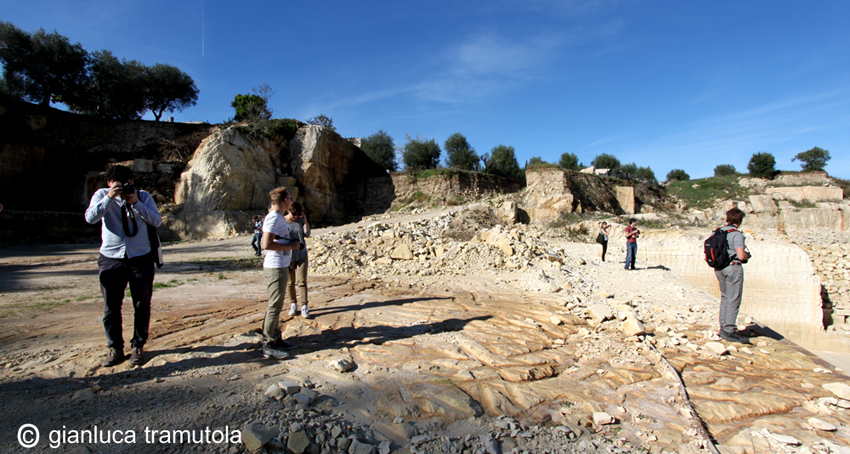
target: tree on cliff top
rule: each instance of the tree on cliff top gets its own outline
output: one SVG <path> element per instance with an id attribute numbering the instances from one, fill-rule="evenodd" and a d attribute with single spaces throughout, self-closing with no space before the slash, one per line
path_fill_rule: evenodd
<path id="1" fill-rule="evenodd" d="M 48 107 L 51 101 L 66 103 L 60 99 L 73 99 L 83 91 L 87 75 L 86 70 L 88 54 L 79 43 L 71 44 L 69 40 L 56 32 L 48 33 L 41 29 L 32 34 L 23 31 L 9 22 L 0 22 L 0 61 L 3 65 L 4 84 L 10 94 L 39 104 L 44 107 Z"/>
<path id="2" fill-rule="evenodd" d="M 334 132 L 338 133 L 333 123 L 333 118 L 320 114 L 316 116 L 306 120 L 306 124 L 322 126 L 327 129 Z"/>
<path id="3" fill-rule="evenodd" d="M 89 77 L 83 93 L 71 99 L 63 99 L 70 109 L 77 112 L 109 118 L 132 119 L 139 119 L 146 109 L 145 104 L 145 94 L 147 90 L 145 79 L 145 66 L 136 61 L 120 60 L 107 50 L 92 52 L 88 69 Z"/>
<path id="4" fill-rule="evenodd" d="M 388 135 L 385 131 L 379 130 L 378 132 L 366 138 L 361 140 L 361 144 L 360 148 L 374 161 L 389 171 L 397 171 L 397 164 L 395 154 L 395 145 L 392 137 Z"/>
<path id="5" fill-rule="evenodd" d="M 486 167 L 484 172 L 491 174 L 519 181 L 524 181 L 525 174 L 520 167 L 517 160 L 514 147 L 501 144 L 491 149 L 489 155 L 485 153 L 483 158 Z"/>
<path id="6" fill-rule="evenodd" d="M 823 171 L 828 162 L 831 158 L 829 151 L 817 147 L 815 147 L 807 151 L 799 153 L 792 159 L 792 162 L 797 160 L 801 161 L 801 167 L 804 172 L 813 171 Z"/>
<path id="7" fill-rule="evenodd" d="M 193 80 L 189 75 L 175 67 L 169 65 L 157 63 L 152 67 L 146 68 L 145 75 L 145 107 L 151 111 L 157 122 L 165 112 L 181 111 L 187 107 L 196 105 L 199 91 Z"/>
<path id="8" fill-rule="evenodd" d="M 467 170 L 478 171 L 480 164 L 480 158 L 468 142 L 467 138 L 460 133 L 454 133 L 446 139 L 444 146 L 446 153 L 446 166 Z"/>
<path id="9" fill-rule="evenodd" d="M 667 182 L 678 181 L 689 181 L 690 177 L 684 170 L 680 169 L 674 169 L 667 173 L 666 180 Z"/>
<path id="10" fill-rule="evenodd" d="M 267 107 L 267 101 L 255 94 L 237 94 L 231 104 L 235 111 L 234 121 L 240 122 L 245 121 L 252 122 L 262 120 L 270 119 L 272 114 Z"/>
<path id="11" fill-rule="evenodd" d="M 591 165 L 598 169 L 610 169 L 612 174 L 619 168 L 621 164 L 618 158 L 614 156 L 609 154 L 604 153 L 595 157 L 591 163 Z"/>
<path id="12" fill-rule="evenodd" d="M 572 153 L 566 152 L 561 155 L 559 162 L 559 167 L 565 170 L 581 170 L 578 159 L 577 155 Z"/>
<path id="13" fill-rule="evenodd" d="M 407 136 L 408 141 L 405 145 L 403 150 L 402 157 L 403 162 L 408 170 L 413 170 L 432 169 L 438 167 L 441 152 L 440 148 L 434 139 L 425 140 L 418 137 L 414 138 Z"/>
<path id="14" fill-rule="evenodd" d="M 775 168 L 775 158 L 772 154 L 765 152 L 758 152 L 752 156 L 748 164 L 748 170 L 751 176 L 756 177 L 772 179 L 777 172 Z"/>

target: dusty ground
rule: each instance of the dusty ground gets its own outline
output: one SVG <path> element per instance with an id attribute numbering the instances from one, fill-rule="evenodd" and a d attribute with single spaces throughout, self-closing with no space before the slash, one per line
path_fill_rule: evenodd
<path id="1" fill-rule="evenodd" d="M 838 452 L 850 443 L 850 403 L 821 385 L 849 382 L 843 373 L 764 328 L 752 327 L 755 345 L 745 349 L 726 344 L 722 355 L 711 350 L 718 301 L 663 269 L 645 265 L 635 272 L 625 272 L 621 263 L 599 262 L 594 245 L 563 243 L 558 245 L 588 260 L 570 273 L 583 283 L 582 288 L 552 293 L 525 291 L 526 274 L 516 272 L 457 277 L 310 276 L 311 320 L 283 315 L 284 338 L 299 345 L 286 362 L 263 359 L 255 347 L 266 298 L 259 261 L 253 257 L 248 236 L 224 241 L 174 244 L 165 248 L 167 265 L 157 272 L 147 363 L 141 367 L 100 367 L 105 341 L 101 325 L 102 303 L 97 284 L 97 245 L 10 247 L 0 250 L 0 411 L 2 452 L 188 452 L 245 452 L 241 443 L 179 443 L 161 438 L 145 439 L 145 430 L 241 430 L 246 422 L 256 422 L 277 431 L 280 443 L 305 430 L 317 452 L 340 452 L 325 440 L 334 428 L 353 439 L 405 452 L 481 452 L 465 435 L 493 436 L 496 450 L 508 452 L 699 452 L 702 441 L 665 359 L 681 374 L 700 417 L 723 452 Z M 268 399 L 262 392 L 281 380 L 312 386 L 321 396 L 307 407 Z M 628 336 L 620 330 L 621 319 L 596 322 L 586 314 L 592 304 L 608 305 L 615 314 L 632 311 L 647 325 L 647 336 Z M 134 442 L 74 443 L 72 432 L 96 427 L 102 431 L 131 430 L 138 436 Z M 22 424 L 35 424 L 42 439 L 34 449 L 24 451 L 17 439 Z M 328 364 L 340 358 L 356 364 L 352 371 L 341 373 Z M 594 423 L 594 412 L 605 412 L 616 419 L 615 424 Z M 835 431 L 813 429 L 812 416 L 835 426 Z M 129 305 L 125 305 L 125 338 L 132 330 Z M 550 428 L 562 428 L 573 437 L 557 439 Z M 411 445 L 411 439 L 427 434 L 432 441 Z M 787 444 L 779 435 L 795 437 L 802 445 Z"/>

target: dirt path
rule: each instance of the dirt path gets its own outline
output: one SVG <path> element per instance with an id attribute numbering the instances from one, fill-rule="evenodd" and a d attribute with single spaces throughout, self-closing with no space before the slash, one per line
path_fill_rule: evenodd
<path id="1" fill-rule="evenodd" d="M 166 246 L 167 265 L 157 272 L 147 364 L 100 367 L 105 342 L 101 324 L 102 304 L 96 281 L 95 245 L 3 249 L 0 253 L 0 419 L 3 423 L 1 452 L 245 452 L 241 442 L 188 443 L 161 438 L 174 430 L 240 432 L 248 422 L 272 431 L 277 438 L 266 449 L 277 450 L 304 438 L 306 452 L 349 452 L 360 443 L 389 452 L 546 452 L 700 452 L 699 439 L 670 372 L 646 342 L 654 344 L 684 378 L 699 413 L 724 452 L 785 452 L 768 434 L 791 435 L 816 452 L 831 443 L 846 447 L 850 441 L 850 414 L 822 385 L 848 381 L 846 376 L 797 347 L 754 327 L 756 345 L 745 349 L 727 345 L 724 354 L 710 349 L 718 301 L 663 269 L 646 266 L 635 272 L 625 272 L 619 263 L 598 261 L 594 245 L 560 244 L 588 261 L 570 271 L 582 288 L 553 293 L 527 291 L 522 283 L 529 276 L 517 272 L 448 278 L 444 276 L 311 276 L 311 320 L 282 315 L 284 337 L 298 345 L 287 361 L 264 360 L 255 347 L 266 298 L 259 261 L 251 253 L 249 237 Z M 77 443 L 69 436 L 96 426 L 101 431 L 133 431 L 137 440 Z M 35 450 L 23 450 L 15 436 L 23 424 L 35 424 L 42 436 Z M 649 336 L 624 335 L 622 315 L 632 312 L 648 326 Z M 300 385 L 305 393 L 276 400 L 262 394 L 282 381 Z M 587 311 L 597 304 L 612 309 L 612 319 L 597 320 Z M 835 431 L 813 430 L 808 420 L 814 416 L 838 427 Z M 345 373 L 331 365 L 341 359 L 355 365 Z M 616 424 L 594 421 L 604 411 Z M 133 330 L 126 305 L 124 333 Z M 144 429 L 163 431 L 148 440 Z M 338 234 L 357 225 L 331 230 Z"/>

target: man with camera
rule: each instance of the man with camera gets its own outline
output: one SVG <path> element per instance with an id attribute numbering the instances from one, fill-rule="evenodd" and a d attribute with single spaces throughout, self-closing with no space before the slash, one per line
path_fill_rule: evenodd
<path id="1" fill-rule="evenodd" d="M 635 266 L 637 247 L 637 239 L 640 235 L 640 231 L 637 227 L 637 220 L 634 218 L 629 218 L 629 225 L 625 228 L 625 232 L 627 251 L 625 265 L 625 270 L 635 270 Z"/>
<path id="2" fill-rule="evenodd" d="M 85 213 L 86 221 L 91 224 L 102 222 L 102 242 L 98 263 L 100 284 L 105 303 L 103 322 L 108 343 L 108 353 L 103 362 L 104 368 L 120 364 L 125 358 L 121 310 L 126 286 L 130 286 L 134 311 L 134 331 L 131 343 L 130 364 L 141 365 L 145 361 L 143 348 L 148 338 L 151 300 L 154 276 L 154 259 L 148 233 L 148 227 L 155 228 L 162 224 L 162 218 L 151 195 L 145 191 L 137 190 L 133 185 L 134 175 L 130 168 L 119 164 L 109 168 L 105 174 L 108 187 L 95 192 Z"/>

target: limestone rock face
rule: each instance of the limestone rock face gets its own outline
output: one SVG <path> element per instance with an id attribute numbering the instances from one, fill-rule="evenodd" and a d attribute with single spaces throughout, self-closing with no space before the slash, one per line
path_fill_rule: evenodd
<path id="1" fill-rule="evenodd" d="M 774 215 L 778 212 L 778 208 L 772 196 L 768 195 L 751 195 L 749 199 L 753 212 L 761 214 L 761 213 L 765 213 L 768 215 Z"/>
<path id="2" fill-rule="evenodd" d="M 183 212 L 202 212 L 248 210 L 260 210 L 269 206 L 268 192 L 277 186 L 275 170 L 280 167 L 279 153 L 269 141 L 256 145 L 245 139 L 236 127 L 232 127 L 213 134 L 203 141 L 181 176 L 175 196 L 175 202 L 183 205 Z"/>
<path id="3" fill-rule="evenodd" d="M 844 196 L 843 191 L 840 187 L 803 186 L 801 187 L 775 187 L 766 189 L 765 193 L 778 200 L 792 200 L 796 202 L 802 202 L 806 201 L 811 202 L 843 200 Z"/>
<path id="4" fill-rule="evenodd" d="M 629 186 L 616 186 L 616 197 L 618 202 L 623 210 L 626 214 L 635 214 L 635 201 L 634 188 Z"/>
<path id="5" fill-rule="evenodd" d="M 299 129 L 296 135 L 289 143 L 292 157 L 291 165 L 293 174 L 303 188 L 303 200 L 312 210 L 312 218 L 330 222 L 339 222 L 352 212 L 359 210 L 369 210 L 375 203 L 379 207 L 388 208 L 393 199 L 392 180 L 377 164 L 366 156 L 364 152 L 345 139 L 321 126 L 311 125 Z M 369 188 L 370 184 L 375 187 L 374 191 Z"/>

